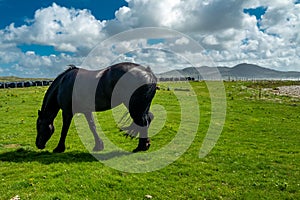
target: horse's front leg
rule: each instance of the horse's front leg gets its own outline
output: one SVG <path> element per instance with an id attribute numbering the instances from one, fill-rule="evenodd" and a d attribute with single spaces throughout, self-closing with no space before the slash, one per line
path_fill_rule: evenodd
<path id="1" fill-rule="evenodd" d="M 62 113 L 63 119 L 63 124 L 62 128 L 61 135 L 59 142 L 57 146 L 53 151 L 55 153 L 60 153 L 65 151 L 65 142 L 67 134 L 68 131 L 73 117 L 73 115 L 65 112 Z"/>
<path id="2" fill-rule="evenodd" d="M 95 142 L 95 147 L 94 145 L 93 151 L 100 151 L 104 149 L 104 144 L 100 137 L 98 135 L 96 130 L 96 126 L 95 126 L 93 114 L 90 111 L 89 113 L 85 113 L 85 116 L 87 121 L 89 125 L 89 127 L 93 134 Z"/>

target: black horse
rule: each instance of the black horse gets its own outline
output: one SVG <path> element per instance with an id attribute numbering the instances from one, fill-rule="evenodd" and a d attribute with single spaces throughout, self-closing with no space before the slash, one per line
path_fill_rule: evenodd
<path id="1" fill-rule="evenodd" d="M 103 111 L 108 110 L 123 103 L 126 106 L 133 121 L 131 125 L 123 129 L 127 131 L 127 135 L 134 137 L 139 133 L 139 143 L 137 147 L 133 152 L 144 151 L 148 150 L 150 146 L 150 141 L 148 137 L 148 128 L 153 117 L 152 113 L 148 111 L 156 91 L 157 79 L 150 69 L 137 64 L 125 62 L 114 65 L 102 70 L 96 71 L 91 71 L 78 68 L 73 65 L 55 79 L 47 91 L 44 97 L 42 107 L 38 112 L 36 146 L 40 149 L 44 149 L 47 142 L 54 132 L 54 127 L 53 122 L 60 109 L 62 109 L 63 124 L 61 132 L 61 136 L 58 144 L 54 151 L 58 153 L 65 151 L 65 141 L 70 124 L 75 113 L 82 113 L 84 114 L 95 139 L 95 144 L 94 151 L 98 151 L 104 148 L 103 142 L 97 134 L 92 112 L 97 111 Z"/>

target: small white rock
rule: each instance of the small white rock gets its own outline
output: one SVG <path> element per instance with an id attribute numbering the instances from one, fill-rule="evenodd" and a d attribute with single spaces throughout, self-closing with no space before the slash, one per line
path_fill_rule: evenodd
<path id="1" fill-rule="evenodd" d="M 145 198 L 150 199 L 152 199 L 152 196 L 150 195 L 145 195 Z"/>
<path id="2" fill-rule="evenodd" d="M 16 195 L 16 196 L 10 199 L 11 200 L 20 200 L 20 199 L 19 195 Z"/>

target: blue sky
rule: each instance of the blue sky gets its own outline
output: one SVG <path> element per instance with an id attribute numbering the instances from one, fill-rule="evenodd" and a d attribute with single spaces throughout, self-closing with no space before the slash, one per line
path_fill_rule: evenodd
<path id="1" fill-rule="evenodd" d="M 232 0 L 228 1 L 210 0 L 119 0 L 107 1 L 85 0 L 59 0 L 55 1 L 45 0 L 0 0 L 0 76 L 12 75 L 24 77 L 53 77 L 65 69 L 65 65 L 72 63 L 80 66 L 96 45 L 119 33 L 137 28 L 150 27 L 167 28 L 185 34 L 202 46 L 204 53 L 210 57 L 214 65 L 231 67 L 240 63 L 246 62 L 281 71 L 300 71 L 300 7 L 299 0 L 274 1 L 258 0 L 248 1 Z M 171 38 L 167 36 L 162 35 L 152 38 L 140 38 L 139 43 L 132 41 L 127 41 L 126 48 L 130 49 L 139 48 L 159 49 L 151 54 L 147 51 L 137 51 L 137 55 L 128 57 L 124 54 L 121 58 L 135 62 L 142 62 L 143 64 L 159 66 L 161 71 L 168 69 L 185 67 L 176 56 L 169 53 L 165 54 L 158 50 L 177 45 L 184 54 L 201 58 L 201 52 L 190 52 L 188 41 L 184 38 Z M 103 52 L 103 60 L 112 59 L 112 52 Z M 207 64 L 199 58 L 198 67 Z"/>
<path id="2" fill-rule="evenodd" d="M 257 20 L 261 20 L 263 15 L 264 15 L 267 9 L 266 7 L 258 7 L 254 8 L 248 8 L 244 9 L 244 12 L 249 14 L 255 16 Z"/>
<path id="3" fill-rule="evenodd" d="M 22 25 L 29 19 L 33 19 L 35 11 L 38 9 L 47 7 L 51 6 L 53 2 L 57 3 L 59 5 L 67 7 L 72 7 L 78 9 L 86 9 L 90 10 L 97 19 L 102 20 L 113 19 L 115 11 L 119 8 L 127 5 L 127 2 L 123 0 L 103 1 L 104 0 L 97 1 L 99 0 L 57 0 L 55 1 L 47 0 L 3 0 L 0 3 L 0 8 L 1 12 L 0 15 L 0 28 L 5 28 L 8 24 L 14 23 L 18 26 Z"/>
<path id="4" fill-rule="evenodd" d="M 4 28 L 13 22 L 16 26 L 21 26 L 24 24 L 28 24 L 34 17 L 35 11 L 39 9 L 48 7 L 52 5 L 54 1 L 48 0 L 43 0 L 39 1 L 33 0 L 2 0 L 0 3 L 0 29 Z M 70 8 L 81 9 L 87 9 L 92 12 L 90 13 L 94 16 L 99 20 L 106 20 L 115 18 L 114 12 L 119 8 L 127 5 L 127 2 L 123 0 L 103 1 L 93 0 L 58 0 L 54 2 L 58 4 L 58 5 L 63 6 Z M 31 51 L 35 51 L 35 53 L 41 56 L 45 56 L 53 54 L 59 54 L 60 52 L 56 51 L 54 47 L 50 45 L 24 44 L 18 45 L 19 49 L 24 52 Z"/>

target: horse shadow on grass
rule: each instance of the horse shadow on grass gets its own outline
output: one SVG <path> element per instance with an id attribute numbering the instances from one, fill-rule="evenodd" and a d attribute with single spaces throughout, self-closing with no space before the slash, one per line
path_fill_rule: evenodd
<path id="1" fill-rule="evenodd" d="M 28 149 L 20 148 L 13 151 L 6 152 L 2 153 L 0 153 L 0 161 L 3 162 L 13 162 L 17 163 L 30 162 L 38 162 L 43 164 L 60 163 L 69 163 L 92 162 L 99 162 L 99 160 L 108 160 L 117 157 L 125 156 L 131 154 L 130 152 L 126 152 L 114 151 L 106 153 L 100 154 L 94 154 L 94 155 L 87 152 L 74 151 L 61 153 L 54 153 L 46 151 L 35 151 Z"/>

